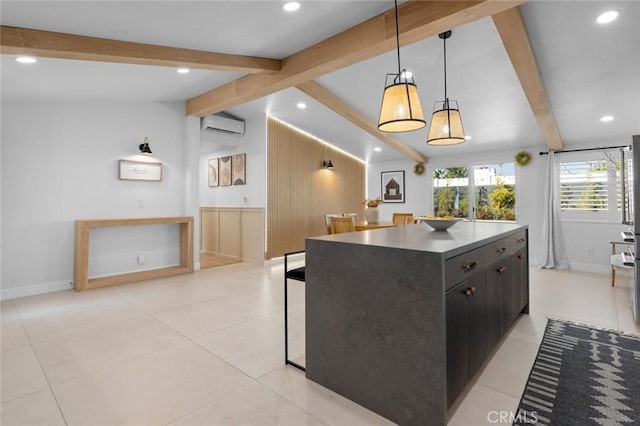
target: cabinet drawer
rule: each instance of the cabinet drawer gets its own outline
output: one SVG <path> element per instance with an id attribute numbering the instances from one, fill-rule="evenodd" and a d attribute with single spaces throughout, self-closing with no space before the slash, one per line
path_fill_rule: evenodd
<path id="1" fill-rule="evenodd" d="M 490 264 L 501 259 L 506 256 L 510 253 L 514 251 L 512 247 L 512 243 L 510 238 L 504 238 L 488 244 L 484 248 L 487 264 Z"/>
<path id="2" fill-rule="evenodd" d="M 489 244 L 485 248 L 485 255 L 487 263 L 490 264 L 516 252 L 526 246 L 526 235 L 525 231 L 522 231 Z"/>
<path id="3" fill-rule="evenodd" d="M 445 260 L 445 276 L 446 290 L 451 288 L 477 273 L 482 271 L 487 265 L 486 259 L 484 253 L 485 248 L 483 247 L 462 254 L 449 259 Z"/>
<path id="4" fill-rule="evenodd" d="M 527 235 L 525 230 L 523 230 L 506 238 L 510 247 L 511 247 L 509 251 L 513 253 L 526 247 L 527 243 Z"/>

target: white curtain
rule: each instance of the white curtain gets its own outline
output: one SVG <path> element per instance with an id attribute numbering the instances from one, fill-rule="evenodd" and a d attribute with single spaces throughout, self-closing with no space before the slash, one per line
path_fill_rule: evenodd
<path id="1" fill-rule="evenodd" d="M 543 190 L 543 196 L 542 233 L 539 246 L 538 266 L 541 268 L 547 268 L 568 269 L 569 265 L 560 219 L 559 173 L 553 152 L 549 152 L 544 175 Z"/>

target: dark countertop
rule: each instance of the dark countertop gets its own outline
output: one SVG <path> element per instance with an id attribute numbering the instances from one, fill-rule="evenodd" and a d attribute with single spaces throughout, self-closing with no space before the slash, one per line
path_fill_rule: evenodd
<path id="1" fill-rule="evenodd" d="M 435 231 L 426 224 L 414 224 L 381 229 L 338 234 L 308 238 L 314 240 L 331 241 L 352 244 L 386 247 L 443 254 L 446 259 L 481 246 L 527 228 L 527 226 L 515 223 L 495 222 L 481 222 L 461 221 L 445 231 Z"/>

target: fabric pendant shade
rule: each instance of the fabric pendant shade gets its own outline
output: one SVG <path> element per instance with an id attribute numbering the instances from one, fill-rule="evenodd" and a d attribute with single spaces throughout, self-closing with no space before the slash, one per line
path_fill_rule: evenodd
<path id="1" fill-rule="evenodd" d="M 385 88 L 383 94 L 378 124 L 378 130 L 385 132 L 406 132 L 420 129 L 426 126 L 424 115 L 418 94 L 417 87 L 411 73 L 401 68 L 398 15 L 398 9 L 397 0 L 395 0 L 396 43 L 398 72 L 386 75 Z"/>
<path id="2" fill-rule="evenodd" d="M 385 87 L 380 114 L 378 129 L 385 132 L 404 132 L 416 130 L 425 127 L 426 123 L 415 83 L 407 81 L 389 84 Z"/>
<path id="3" fill-rule="evenodd" d="M 444 61 L 444 100 L 436 103 L 434 109 L 427 139 L 427 144 L 431 145 L 442 146 L 459 144 L 465 142 L 465 136 L 457 101 L 451 100 L 447 97 L 447 80 L 446 57 L 446 40 L 451 36 L 452 32 L 450 30 L 439 34 L 439 38 L 443 40 L 444 50 L 443 63 Z"/>
<path id="4" fill-rule="evenodd" d="M 431 145 L 453 145 L 465 142 L 465 136 L 460 114 L 456 101 L 446 101 L 437 103 L 433 114 L 428 136 L 427 143 Z"/>

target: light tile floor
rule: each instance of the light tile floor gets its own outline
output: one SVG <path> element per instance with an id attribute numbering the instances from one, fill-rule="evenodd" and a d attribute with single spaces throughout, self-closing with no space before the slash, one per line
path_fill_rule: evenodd
<path id="1" fill-rule="evenodd" d="M 280 261 L 264 265 L 242 263 L 198 271 L 194 274 L 86 292 L 63 291 L 1 302 L 1 425 L 243 425 L 388 425 L 392 422 L 312 382 L 297 369 L 283 366 L 283 268 Z M 566 271 L 530 269 L 532 314 L 521 316 L 449 413 L 449 425 L 472 425 L 495 424 L 501 411 L 515 411 L 549 316 L 640 334 L 640 327 L 633 322 L 629 306 L 629 290 L 621 276 L 617 288 L 610 288 L 608 275 Z M 304 364 L 304 283 L 289 281 L 290 324 L 290 358 Z"/>

